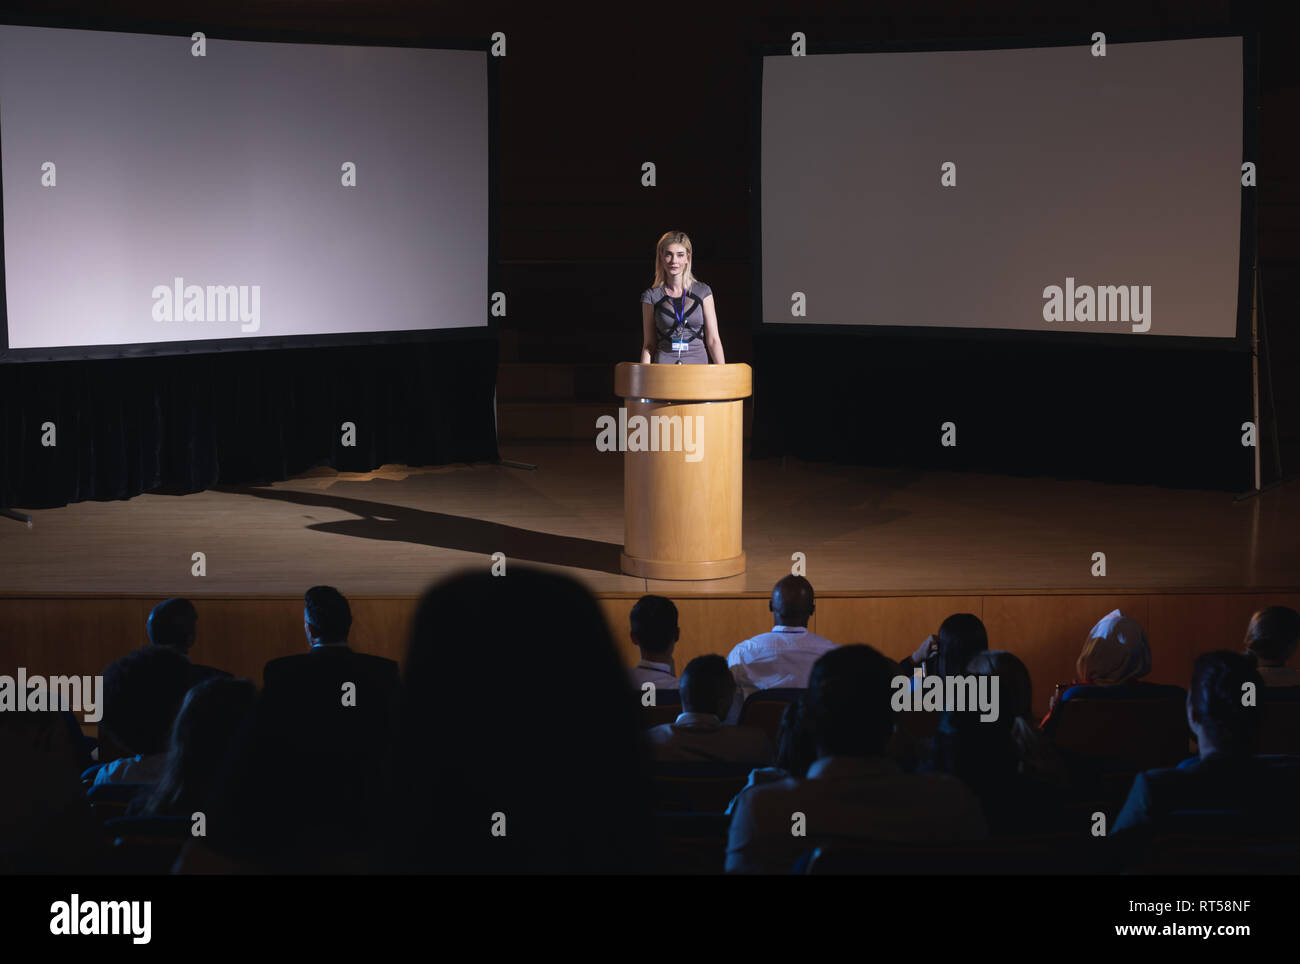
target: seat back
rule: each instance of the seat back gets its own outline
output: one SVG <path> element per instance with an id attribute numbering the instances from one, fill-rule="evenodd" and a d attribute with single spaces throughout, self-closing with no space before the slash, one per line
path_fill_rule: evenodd
<path id="1" fill-rule="evenodd" d="M 1185 703 L 1171 699 L 1096 699 L 1078 698 L 1061 702 L 1054 712 L 1055 721 L 1054 742 L 1062 750 L 1084 757 L 1103 758 L 1116 764 L 1113 769 L 1139 770 L 1175 766 L 1189 755 L 1189 735 L 1187 729 Z"/>
<path id="2" fill-rule="evenodd" d="M 1102 845 L 1085 831 L 1067 833 L 1001 837 L 977 841 L 941 842 L 899 842 L 847 840 L 824 843 L 803 856 L 795 865 L 794 872 L 807 874 L 902 875 L 1074 874 L 1100 872 L 1104 866 Z"/>
<path id="3" fill-rule="evenodd" d="M 658 872 L 668 874 L 720 874 L 724 872 L 730 817 L 722 813 L 661 813 L 655 815 L 657 842 Z"/>
<path id="4" fill-rule="evenodd" d="M 191 818 L 186 816 L 150 816 L 146 817 L 119 817 L 105 822 L 105 830 L 113 840 L 111 867 L 114 873 L 129 874 L 164 875 L 169 873 L 186 842 L 191 836 Z"/>
<path id="5" fill-rule="evenodd" d="M 1263 716 L 1259 753 L 1264 754 L 1282 754 L 1293 755 L 1300 754 L 1300 701 L 1273 699 L 1266 689 L 1259 705 Z"/>
<path id="6" fill-rule="evenodd" d="M 656 687 L 655 692 L 656 704 L 652 706 L 646 706 L 638 703 L 642 728 L 647 729 L 660 725 L 674 722 L 681 711 L 680 691 L 676 689 L 669 689 Z"/>
<path id="7" fill-rule="evenodd" d="M 1127 869 L 1129 873 L 1169 875 L 1218 874 L 1293 874 L 1300 861 L 1300 837 L 1289 831 L 1274 834 L 1260 833 L 1261 827 L 1249 825 L 1250 821 L 1237 814 L 1199 814 L 1183 814 L 1185 819 L 1173 821 L 1147 841 L 1139 856 Z"/>
<path id="8" fill-rule="evenodd" d="M 774 745 L 777 741 L 781 720 L 787 706 L 805 694 L 807 690 L 796 688 L 775 688 L 753 692 L 744 702 L 738 720 L 738 724 L 758 727 L 766 732 Z"/>
<path id="9" fill-rule="evenodd" d="M 107 821 L 124 816 L 129 805 L 136 797 L 146 794 L 153 789 L 154 783 L 109 783 L 92 786 L 87 792 L 87 798 L 90 803 L 92 811 L 102 821 Z"/>
<path id="10" fill-rule="evenodd" d="M 748 783 L 750 767 L 707 763 L 657 763 L 653 765 L 654 807 L 658 812 L 701 813 L 720 813 L 725 811 L 731 800 Z"/>

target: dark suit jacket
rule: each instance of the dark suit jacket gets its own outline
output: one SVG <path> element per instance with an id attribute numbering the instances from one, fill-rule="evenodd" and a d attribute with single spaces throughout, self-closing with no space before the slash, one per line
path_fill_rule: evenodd
<path id="1" fill-rule="evenodd" d="M 377 750 L 390 744 L 396 733 L 400 679 L 399 665 L 392 660 L 351 650 L 346 646 L 317 646 L 308 652 L 271 660 L 266 664 L 263 675 L 265 700 L 300 742 L 310 742 L 323 749 L 332 748 L 343 752 Z M 352 706 L 344 703 L 345 683 L 353 684 Z"/>
<path id="2" fill-rule="evenodd" d="M 1169 828 L 1170 814 L 1175 812 L 1238 813 L 1246 815 L 1245 823 L 1261 834 L 1292 823 L 1296 810 L 1300 808 L 1300 758 L 1272 758 L 1218 754 L 1205 758 L 1188 759 L 1177 767 L 1144 771 L 1136 777 L 1125 804 L 1111 831 L 1117 839 L 1128 838 L 1131 846 L 1152 834 Z"/>
<path id="3" fill-rule="evenodd" d="M 191 663 L 189 684 L 191 688 L 199 683 L 214 679 L 225 680 L 234 679 L 233 675 L 229 672 L 201 664 Z"/>

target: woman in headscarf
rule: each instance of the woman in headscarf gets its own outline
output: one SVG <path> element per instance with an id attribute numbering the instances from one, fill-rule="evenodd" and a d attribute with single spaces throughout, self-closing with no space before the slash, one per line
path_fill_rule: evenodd
<path id="1" fill-rule="evenodd" d="M 1073 699 L 1186 699 L 1186 693 L 1181 687 L 1150 683 L 1142 679 L 1152 671 L 1150 647 L 1144 629 L 1137 620 L 1115 609 L 1102 618 L 1091 630 L 1076 663 L 1076 684 L 1054 694 L 1049 705 L 1049 712 L 1041 724 L 1042 730 L 1050 735 L 1053 715 L 1059 703 Z"/>

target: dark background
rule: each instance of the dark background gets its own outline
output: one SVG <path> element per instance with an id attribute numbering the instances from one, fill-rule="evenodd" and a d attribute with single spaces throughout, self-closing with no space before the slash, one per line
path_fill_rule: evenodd
<path id="1" fill-rule="evenodd" d="M 790 335 L 752 330 L 751 59 L 755 44 L 787 43 L 795 29 L 826 41 L 920 46 L 1016 37 L 1027 43 L 1102 30 L 1111 44 L 1139 35 L 1260 31 L 1258 221 L 1264 309 L 1276 394 L 1261 370 L 1265 482 L 1300 460 L 1300 397 L 1290 376 L 1300 353 L 1292 279 L 1300 262 L 1299 83 L 1289 17 L 1257 4 L 1219 2 L 991 3 L 844 2 L 633 5 L 369 2 L 203 3 L 191 21 L 195 30 L 311 31 L 350 40 L 506 33 L 508 56 L 499 62 L 497 280 L 510 302 L 495 337 L 424 345 L 304 349 L 166 358 L 0 366 L 0 505 L 36 507 L 285 477 L 318 464 L 360 471 L 388 462 L 418 464 L 495 459 L 492 403 L 498 361 L 596 367 L 596 378 L 574 377 L 576 400 L 612 402 L 612 366 L 639 357 L 639 293 L 650 284 L 655 241 L 667 229 L 684 229 L 693 238 L 696 275 L 714 288 L 727 359 L 755 366 L 752 454 L 1242 490 L 1252 483 L 1252 457 L 1239 443 L 1240 424 L 1251 417 L 1250 356 L 1240 351 L 1122 348 L 933 336 Z M 111 25 L 124 31 L 177 19 L 168 3 L 9 3 L 0 15 L 68 26 Z M 338 447 L 338 425 L 347 418 L 365 427 L 357 450 Z M 939 423 L 958 422 L 958 448 L 939 448 Z M 58 422 L 58 449 L 40 448 L 40 423 Z M 640 166 L 649 159 L 657 164 L 658 187 L 640 187 Z"/>

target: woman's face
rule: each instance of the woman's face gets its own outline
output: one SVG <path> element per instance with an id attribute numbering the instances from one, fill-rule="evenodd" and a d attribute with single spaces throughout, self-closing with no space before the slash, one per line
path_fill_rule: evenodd
<path id="1" fill-rule="evenodd" d="M 663 257 L 666 277 L 670 285 L 674 286 L 684 278 L 686 270 L 689 264 L 689 259 L 684 245 L 677 243 L 666 246 L 663 250 Z"/>

